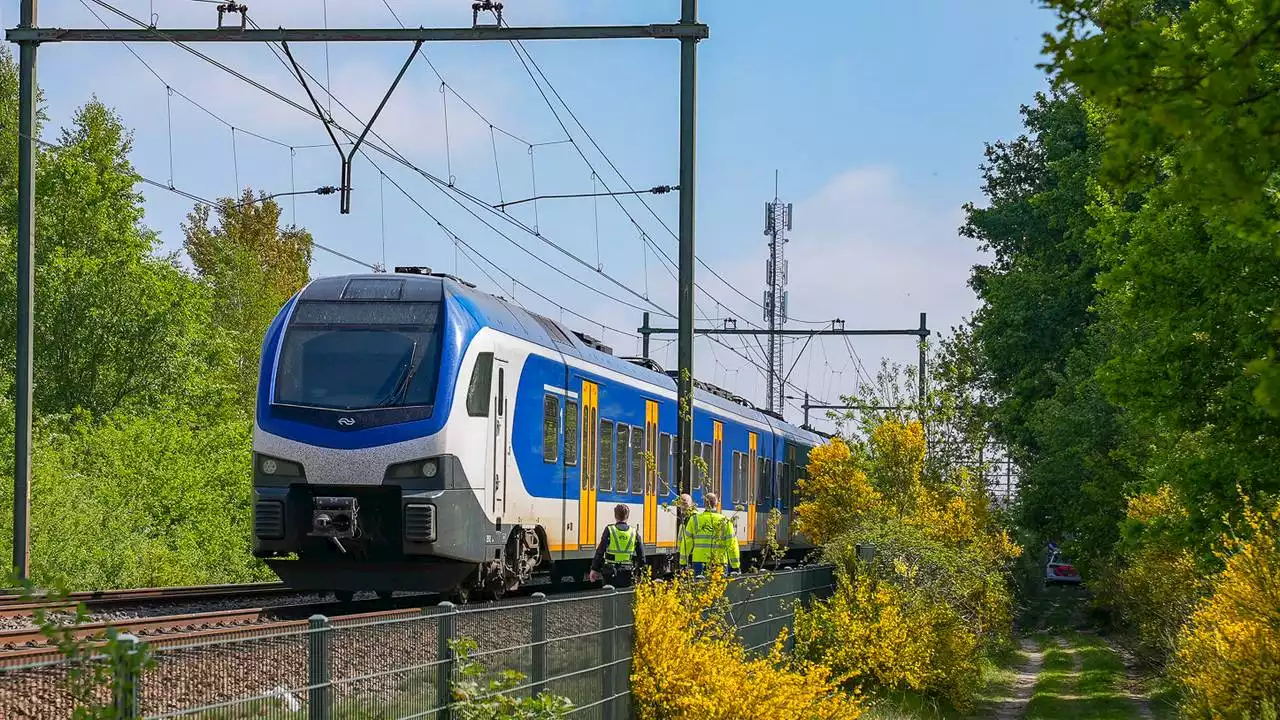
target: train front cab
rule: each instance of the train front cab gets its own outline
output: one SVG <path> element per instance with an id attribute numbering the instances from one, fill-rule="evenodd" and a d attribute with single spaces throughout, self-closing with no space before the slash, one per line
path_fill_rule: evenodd
<path id="1" fill-rule="evenodd" d="M 284 308 L 265 338 L 254 446 L 254 549 L 288 585 L 301 588 L 344 590 L 448 590 L 456 587 L 488 559 L 501 558 L 508 537 L 492 522 L 492 510 L 504 503 L 509 475 L 510 366 L 486 333 L 479 332 L 473 315 L 437 277 L 357 276 L 315 280 Z M 357 389 L 370 398 L 359 402 Z"/>

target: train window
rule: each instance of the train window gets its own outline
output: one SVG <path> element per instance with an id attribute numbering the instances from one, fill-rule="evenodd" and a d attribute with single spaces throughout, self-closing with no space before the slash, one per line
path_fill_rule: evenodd
<path id="1" fill-rule="evenodd" d="M 490 388 L 494 354 L 490 352 L 483 352 L 478 355 L 474 364 L 469 385 L 466 404 L 468 415 L 475 417 L 485 417 L 489 415 L 490 395 Z"/>
<path id="2" fill-rule="evenodd" d="M 598 489 L 607 492 L 611 492 L 613 487 L 614 439 L 614 422 L 607 420 L 600 420 L 600 449 L 598 461 Z"/>
<path id="3" fill-rule="evenodd" d="M 598 477 L 598 490 L 612 493 L 613 487 L 614 441 L 614 422 L 603 419 L 600 423 L 600 447 Z"/>
<path id="4" fill-rule="evenodd" d="M 638 427 L 631 427 L 631 465 L 630 488 L 632 494 L 641 495 L 644 491 L 644 478 L 646 465 L 644 456 L 645 450 L 645 429 Z"/>
<path id="5" fill-rule="evenodd" d="M 573 466 L 578 464 L 580 439 L 579 434 L 579 406 L 577 401 L 573 399 L 565 399 L 565 420 L 564 424 L 565 444 L 565 461 L 567 465 Z"/>
<path id="6" fill-rule="evenodd" d="M 749 504 L 751 499 L 750 488 L 751 484 L 748 477 L 748 454 L 739 452 L 737 459 L 737 471 L 736 476 L 739 487 L 739 503 L 745 504 Z"/>
<path id="7" fill-rule="evenodd" d="M 559 454 L 558 442 L 559 438 L 559 419 L 560 405 L 559 398 L 554 395 L 546 394 L 544 400 L 543 452 L 544 462 L 553 463 L 557 461 Z"/>
<path id="8" fill-rule="evenodd" d="M 784 510 L 791 507 L 792 468 L 790 464 L 783 463 L 781 474 L 782 478 L 781 485 L 781 505 Z"/>
<path id="9" fill-rule="evenodd" d="M 617 426 L 615 491 L 619 493 L 628 493 L 628 476 L 627 472 L 628 466 L 629 437 L 630 427 L 618 422 Z"/>
<path id="10" fill-rule="evenodd" d="M 756 498 L 760 503 L 760 507 L 768 507 L 774 493 L 769 492 L 769 479 L 767 462 L 763 455 L 755 458 L 756 472 L 759 476 L 755 483 L 759 483 L 759 489 L 756 489 Z"/>
<path id="11" fill-rule="evenodd" d="M 440 303 L 431 302 L 394 302 L 363 300 L 354 302 L 302 301 L 296 304 L 280 347 L 274 402 L 284 405 L 341 410 L 431 406 L 434 402 L 441 356 Z"/>
<path id="12" fill-rule="evenodd" d="M 732 505 L 736 506 L 740 501 L 740 489 L 739 464 L 738 460 L 740 455 L 739 451 L 733 451 L 731 455 L 731 484 L 730 501 Z"/>
<path id="13" fill-rule="evenodd" d="M 752 462 L 753 458 L 748 454 L 743 455 L 744 463 L 744 471 L 743 475 L 744 483 L 744 490 L 747 494 L 746 500 L 748 505 L 754 504 L 757 498 L 757 486 L 754 475 Z"/>
<path id="14" fill-rule="evenodd" d="M 672 477 L 670 473 L 672 452 L 672 436 L 667 433 L 661 433 L 660 437 L 658 458 L 656 459 L 660 486 L 660 496 L 667 496 L 671 490 Z"/>
<path id="15" fill-rule="evenodd" d="M 499 366 L 498 373 L 497 409 L 497 415 L 501 417 L 505 415 L 505 400 L 504 377 L 504 369 Z"/>

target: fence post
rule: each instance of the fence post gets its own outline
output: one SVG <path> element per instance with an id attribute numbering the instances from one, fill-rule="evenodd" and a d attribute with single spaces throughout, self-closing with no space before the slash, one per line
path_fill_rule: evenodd
<path id="1" fill-rule="evenodd" d="M 139 708 L 139 665 L 137 661 L 139 640 L 133 634 L 123 634 L 115 637 L 115 646 L 112 651 L 112 687 L 113 703 L 117 717 L 126 720 L 140 717 Z"/>
<path id="2" fill-rule="evenodd" d="M 451 601 L 440 602 L 437 617 L 437 658 L 440 662 L 437 666 L 437 704 L 439 708 L 438 720 L 449 720 L 453 717 L 452 708 L 452 678 L 454 666 L 454 654 L 450 642 L 454 638 L 456 627 L 456 607 Z"/>
<path id="3" fill-rule="evenodd" d="M 547 621 L 547 596 L 541 592 L 532 593 L 533 604 L 532 609 L 532 679 L 533 684 L 532 693 L 535 697 L 546 690 L 547 662 L 547 647 L 546 643 Z"/>
<path id="4" fill-rule="evenodd" d="M 308 720 L 328 720 L 331 716 L 331 700 L 330 649 L 329 645 L 330 627 L 328 617 L 318 614 L 310 616 L 308 623 L 310 631 L 308 641 Z"/>
<path id="5" fill-rule="evenodd" d="M 612 663 L 616 660 L 615 641 L 617 619 L 616 614 L 616 606 L 617 590 L 611 585 L 605 585 L 602 589 L 604 593 L 600 639 L 601 662 L 604 669 L 602 688 L 602 694 L 604 717 L 613 717 L 614 702 L 611 698 L 616 694 L 616 669 Z"/>
<path id="6" fill-rule="evenodd" d="M 789 628 L 784 649 L 786 653 L 790 654 L 794 652 L 795 635 L 793 631 L 795 626 L 795 612 L 805 598 L 804 588 L 804 580 L 806 576 L 806 569 L 802 568 L 792 572 L 789 581 L 789 605 L 790 615 L 789 620 L 784 614 L 783 625 Z"/>

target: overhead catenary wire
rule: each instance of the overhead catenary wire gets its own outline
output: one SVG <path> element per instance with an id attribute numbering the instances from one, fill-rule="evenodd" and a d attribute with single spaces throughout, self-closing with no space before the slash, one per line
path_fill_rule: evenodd
<path id="1" fill-rule="evenodd" d="M 563 98 L 522 42 L 517 40 L 510 43 L 530 77 L 541 92 L 541 87 L 534 75 L 535 70 L 549 90 L 597 152 L 632 193 L 637 193 L 635 188 L 599 144 Z M 741 292 L 735 285 L 726 279 L 699 256 L 695 255 L 695 260 L 736 294 L 746 300 L 758 309 L 765 309 L 762 304 Z M 662 217 L 645 200 L 641 194 L 637 197 L 645 208 L 673 238 L 678 240 L 678 235 Z M 546 94 L 541 94 L 567 136 L 572 140 L 572 134 L 555 109 Z M 791 318 L 792 321 L 804 324 L 823 324 L 828 321 L 811 321 Z M 592 165 L 574 141 L 574 146 L 587 164 Z M 670 262 L 670 257 L 655 247 L 655 251 L 660 253 Z M 636 223 L 635 219 L 623 208 L 632 222 Z M 712 297 L 703 287 L 704 294 Z M 752 322 L 744 317 L 745 321 L 754 326 Z"/>
<path id="2" fill-rule="evenodd" d="M 482 260 L 513 283 L 523 287 L 536 296 L 563 311 L 591 324 L 628 337 L 639 337 L 634 333 L 607 325 L 575 311 L 555 301 L 503 269 L 484 254 L 479 252 L 469 243 L 450 228 L 393 178 L 378 168 L 388 182 L 413 204 L 443 232 L 447 235 L 458 249 L 500 289 L 501 284 L 484 270 L 477 260 Z M 366 157 L 369 162 L 377 169 L 378 165 Z"/>
<path id="3" fill-rule="evenodd" d="M 333 120 L 321 117 L 314 111 L 181 41 L 177 41 L 157 28 L 150 27 L 136 18 L 102 0 L 88 0 L 105 8 L 140 27 L 148 29 L 162 38 L 257 89 L 313 118 L 332 125 L 349 138 L 354 138 L 358 135 Z M 454 197 L 446 195 L 490 228 L 524 252 L 566 278 L 604 297 L 637 310 L 647 309 L 613 296 L 566 273 L 529 250 L 481 218 Z M 443 181 L 414 164 L 393 148 L 373 130 L 369 134 L 388 147 L 385 148 L 373 142 L 366 142 L 366 146 L 391 160 L 417 172 L 440 186 Z M 585 261 L 540 234 L 539 238 L 588 267 Z M 339 98 L 334 97 L 327 87 L 322 87 L 324 91 L 346 112 L 359 119 Z M 599 273 L 643 300 L 641 294 L 629 288 L 607 274 Z M 667 317 L 675 317 L 671 312 L 648 300 L 651 306 Z M 320 82 L 308 71 L 298 65 L 318 86 Z M 362 151 L 362 155 L 368 159 L 367 154 Z"/>
<path id="4" fill-rule="evenodd" d="M 383 145 L 366 141 L 366 146 L 393 161 L 419 174 L 438 188 L 452 201 L 466 212 L 519 249 L 564 277 L 602 296 L 641 311 L 652 309 L 667 317 L 675 318 L 674 314 L 610 274 L 592 266 L 587 261 L 545 235 L 534 231 L 505 213 L 499 212 L 477 197 L 449 183 L 412 162 L 396 150 L 374 130 L 367 133 Z M 598 289 L 565 272 L 528 249 L 484 219 L 474 210 L 453 195 L 459 195 L 475 206 L 501 218 L 510 219 L 527 232 L 580 265 L 594 272 L 650 306 L 646 308 L 613 296 Z M 319 118 L 313 110 L 308 110 L 295 103 L 289 103 L 350 137 L 356 137 L 355 133 L 331 118 L 327 119 Z M 343 101 L 332 94 L 327 87 L 320 86 L 322 90 L 334 100 L 343 111 L 357 119 L 356 115 Z M 319 80 L 302 65 L 298 64 L 298 69 L 319 86 Z"/>
<path id="5" fill-rule="evenodd" d="M 478 207 L 503 218 L 512 218 L 507 214 L 499 212 L 475 196 L 460 189 L 418 166 L 396 150 L 373 129 L 367 133 L 384 146 L 366 141 L 366 146 L 393 161 L 421 175 L 442 190 L 456 204 L 519 249 L 566 278 L 607 298 L 641 311 L 647 309 L 615 297 L 583 282 L 546 261 L 486 221 L 451 194 L 459 194 Z M 333 119 L 321 117 L 315 112 L 185 44 L 165 35 L 162 31 L 150 28 L 161 37 L 186 50 L 283 102 L 324 123 L 327 129 L 335 128 L 351 139 L 358 135 Z M 611 275 L 595 268 L 579 256 L 541 233 L 533 232 L 521 223 L 520 226 L 546 244 L 583 266 L 595 272 L 667 317 L 676 316 Z M 359 117 L 341 99 L 337 97 L 299 62 L 296 69 L 308 77 L 346 113 L 358 121 Z M 269 44 L 277 58 L 293 74 L 293 66 L 280 56 L 273 44 Z M 137 24 L 141 22 L 114 8 L 113 10 Z M 104 5 L 104 0 L 90 0 Z M 258 27 L 251 19 L 249 24 Z"/>
<path id="6" fill-rule="evenodd" d="M 185 190 L 139 175 L 138 180 L 142 183 L 162 189 L 215 209 L 222 208 L 224 204 L 210 200 Z M 230 208 L 236 208 L 283 196 L 313 194 L 331 194 L 337 191 L 336 187 L 329 186 L 310 191 L 284 192 L 266 195 L 253 200 L 231 204 Z M 371 270 L 378 270 L 373 263 L 366 262 L 321 244 L 312 239 L 310 244 L 321 250 Z"/>
<path id="7" fill-rule="evenodd" d="M 319 115 L 313 110 L 304 106 L 279 92 L 268 87 L 260 82 L 229 66 L 187 44 L 173 38 L 157 28 L 149 26 L 144 22 L 117 8 L 108 3 L 104 0 L 88 0 L 128 21 L 141 28 L 149 29 L 160 37 L 177 46 L 210 64 L 220 69 L 234 77 L 305 114 L 319 120 L 324 123 L 332 123 L 341 130 L 346 136 L 354 138 L 356 134 L 339 125 L 330 118 L 324 118 Z M 377 151 L 385 156 L 414 170 L 426 177 L 438 186 L 446 187 L 452 190 L 458 190 L 452 184 L 442 182 L 440 179 L 416 166 L 401 154 L 381 147 L 373 143 L 368 143 L 369 147 Z M 668 317 L 675 317 L 673 314 L 657 305 L 640 294 L 626 286 L 602 271 L 596 271 L 617 285 L 624 288 L 635 296 L 645 300 L 656 309 Z M 543 240 L 561 252 L 566 254 L 585 266 L 590 267 L 585 261 L 551 241 L 540 233 L 534 233 L 536 237 Z M 357 116 L 344 106 L 344 104 L 332 94 L 327 86 L 323 88 L 326 94 L 332 99 L 337 101 L 340 107 L 353 116 L 353 118 Z M 581 153 L 581 148 L 578 148 L 576 142 L 572 142 L 572 137 L 561 120 L 561 124 L 574 147 Z M 466 104 L 481 117 L 484 116 L 463 98 L 455 92 L 455 95 Z M 379 141 L 386 145 L 390 149 L 390 145 L 378 135 L 375 130 L 370 134 Z M 481 202 L 473 196 L 466 194 L 469 199 L 491 210 L 493 210 Z M 670 262 L 670 258 L 666 257 L 665 253 L 655 246 L 655 250 Z M 320 83 L 311 73 L 307 72 L 308 77 L 309 77 L 318 84 Z M 148 65 L 142 58 L 135 53 L 133 53 L 144 65 Z M 498 233 L 513 243 L 515 242 L 503 233 Z M 497 213 L 501 216 L 510 218 L 510 216 L 503 213 Z M 635 306 L 624 301 L 619 301 L 634 308 Z M 435 70 L 434 65 L 428 60 L 428 64 Z M 506 133 L 517 139 L 523 140 L 512 134 Z M 485 223 L 492 229 L 497 230 L 492 225 Z M 250 23 L 256 27 L 256 24 L 250 19 Z M 533 256 L 545 263 L 539 256 Z M 460 207 L 462 204 L 455 198 L 453 198 L 455 202 L 459 202 Z M 601 292 L 592 287 L 592 291 Z M 279 58 L 278 53 L 277 56 L 283 63 L 283 58 Z M 152 69 L 153 74 L 159 75 Z M 524 248 L 517 243 L 518 247 Z M 550 105 L 549 99 L 547 99 L 548 104 Z M 586 160 L 584 153 L 583 155 L 584 160 Z M 555 268 L 558 272 L 559 268 Z M 576 282 L 580 282 L 573 278 Z M 130 47 L 130 52 L 133 52 Z"/>
<path id="8" fill-rule="evenodd" d="M 249 77 L 243 73 L 236 70 L 198 50 L 186 44 L 176 40 L 166 35 L 161 31 L 151 26 L 149 29 L 156 34 L 208 63 L 220 69 L 234 77 L 259 90 L 283 103 L 288 105 L 318 120 L 325 121 L 325 118 L 320 117 L 312 110 L 284 95 Z M 379 153 L 391 160 L 400 164 L 420 174 L 425 177 L 438 187 L 443 186 L 456 191 L 457 189 L 409 161 L 401 154 L 395 151 L 391 147 L 389 144 L 385 148 L 375 143 L 368 143 L 369 149 Z M 463 203 L 456 198 L 454 198 L 448 193 L 445 194 L 449 196 L 461 207 L 468 210 L 471 214 L 500 235 L 510 241 L 518 247 L 545 264 L 547 264 L 558 271 L 558 268 L 551 266 L 544 260 L 535 254 L 531 253 L 521 245 L 517 243 L 504 233 L 502 233 L 495 228 L 489 223 L 484 221 L 473 211 L 466 207 L 465 203 Z M 89 0 L 92 2 L 118 15 L 140 27 L 147 28 L 149 27 L 145 23 L 114 7 L 102 0 Z M 641 309 L 634 305 L 618 298 L 609 295 L 592 286 L 586 285 L 575 278 L 566 275 L 566 276 L 591 290 L 622 304 L 627 305 L 636 309 Z M 713 337 L 712 340 L 717 344 L 722 345 L 749 362 L 759 370 L 763 372 L 763 367 L 747 356 L 742 354 L 740 351 L 727 345 L 719 339 Z M 675 316 L 651 301 L 647 301 L 663 314 L 669 317 L 673 317 Z M 342 132 L 350 138 L 354 138 L 355 134 L 340 125 L 335 124 Z M 661 257 L 668 260 L 670 263 L 670 258 L 661 249 L 654 245 L 655 252 Z M 372 267 L 370 264 L 362 262 L 341 254 L 341 253 L 336 253 L 351 260 L 367 267 Z M 477 200 L 479 199 L 467 194 L 464 195 L 472 201 L 482 206 L 485 205 Z M 342 102 L 332 95 L 326 87 L 325 92 L 333 99 L 338 102 L 341 107 Z M 385 145 L 387 143 L 379 137 L 375 131 L 372 135 Z M 547 242 L 550 241 L 540 233 L 532 233 Z M 632 293 L 642 298 L 644 297 L 628 287 L 627 290 Z M 322 246 L 316 245 L 325 251 L 336 252 Z M 571 253 L 569 253 L 572 257 L 579 262 L 584 262 Z M 631 335 L 629 333 L 612 328 L 616 332 Z M 171 189 L 166 186 L 159 183 L 155 183 L 166 189 Z M 581 149 L 577 147 L 576 142 L 570 142 L 578 149 L 581 153 Z M 302 147 L 300 146 L 290 146 L 286 144 L 279 143 L 287 147 Z M 522 142 L 526 142 L 516 136 L 511 135 Z M 568 311 L 572 314 L 578 316 L 579 314 L 572 311 Z M 367 155 L 363 151 L 361 155 L 365 155 L 366 159 L 369 159 Z M 670 228 L 663 223 L 664 227 L 666 227 L 670 233 Z M 791 383 L 787 383 L 788 386 L 796 387 Z M 309 73 L 308 74 L 314 81 L 314 77 Z M 706 294 L 705 288 L 701 290 Z M 526 285 L 524 286 L 531 290 L 533 290 Z M 810 321 L 797 321 L 800 322 L 812 322 Z M 553 247 L 556 247 L 554 243 L 551 243 Z M 704 317 L 706 317 L 706 313 L 702 313 Z M 609 161 L 612 167 L 612 160 Z M 562 249 L 561 249 L 562 252 L 568 252 Z M 454 91 L 455 96 L 457 96 L 456 91 Z M 653 212 L 651 207 L 649 212 Z M 496 214 L 503 215 L 501 212 Z M 555 143 L 546 143 L 550 145 Z M 554 141 L 557 142 L 565 142 L 563 141 Z M 594 144 L 594 140 L 592 137 L 592 141 Z M 403 193 L 403 188 L 400 188 Z M 595 322 L 593 321 L 587 320 L 590 322 Z M 577 124 L 581 127 L 580 123 Z M 647 203 L 644 204 L 648 207 Z M 645 238 L 648 239 L 646 234 Z"/>

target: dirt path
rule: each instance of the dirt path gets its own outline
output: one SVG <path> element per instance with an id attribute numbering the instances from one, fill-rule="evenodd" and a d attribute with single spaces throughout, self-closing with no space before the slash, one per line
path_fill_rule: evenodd
<path id="1" fill-rule="evenodd" d="M 1043 657 L 1035 642 L 1027 637 L 1019 640 L 1021 653 L 1025 659 L 1016 670 L 1016 678 L 1010 689 L 1009 697 L 992 703 L 993 717 L 999 720 L 1016 720 L 1023 717 L 1025 708 L 1031 697 L 1036 681 L 1042 667 Z"/>
<path id="2" fill-rule="evenodd" d="M 1142 680 L 1136 668 L 1137 664 L 1135 657 L 1129 650 L 1107 638 L 1103 638 L 1115 653 L 1123 659 L 1125 665 L 1124 682 L 1124 696 L 1132 705 L 1138 717 L 1142 720 L 1154 720 L 1155 716 L 1151 708 L 1149 699 L 1142 690 Z"/>

